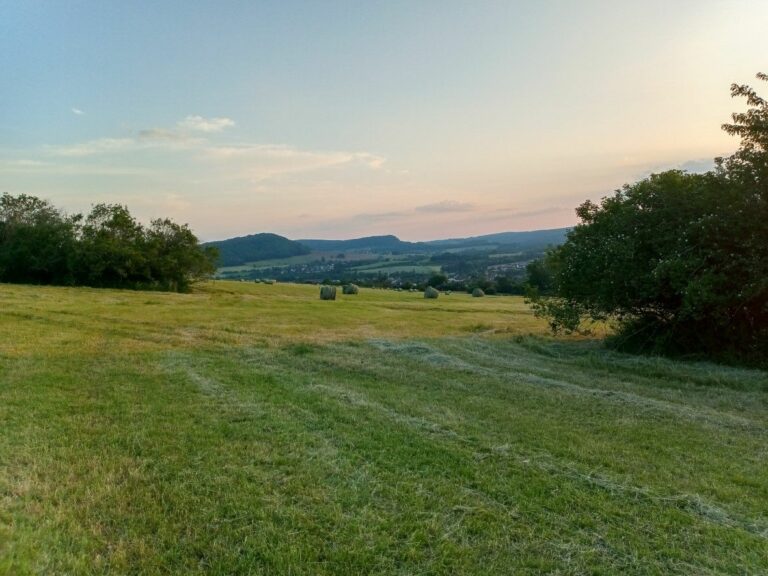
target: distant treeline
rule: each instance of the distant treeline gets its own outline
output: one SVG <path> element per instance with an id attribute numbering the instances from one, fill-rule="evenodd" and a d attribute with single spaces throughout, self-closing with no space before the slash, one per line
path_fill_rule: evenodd
<path id="1" fill-rule="evenodd" d="M 135 220 L 126 207 L 120 205 L 96 204 L 88 215 L 66 215 L 47 201 L 28 195 L 13 196 L 6 193 L 0 197 L 0 282 L 15 283 L 66 285 L 177 291 L 187 291 L 193 282 L 212 276 L 218 252 L 213 248 L 203 248 L 187 225 L 179 225 L 168 219 L 154 219 L 147 228 Z"/>
<path id="2" fill-rule="evenodd" d="M 532 266 L 539 264 L 534 261 L 519 277 L 501 276 L 490 278 L 483 276 L 474 276 L 463 279 L 450 278 L 442 273 L 436 273 L 426 278 L 421 274 L 404 275 L 395 279 L 384 274 L 376 276 L 344 276 L 334 279 L 326 276 L 322 281 L 310 280 L 304 282 L 311 284 L 334 285 L 356 284 L 361 287 L 387 289 L 394 289 L 423 291 L 430 286 L 435 288 L 439 291 L 452 292 L 464 292 L 471 293 L 478 288 L 488 295 L 527 295 L 530 291 L 532 278 Z"/>

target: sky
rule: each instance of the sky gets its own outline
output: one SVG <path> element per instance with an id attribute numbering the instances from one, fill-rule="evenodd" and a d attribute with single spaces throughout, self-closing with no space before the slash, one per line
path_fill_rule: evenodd
<path id="1" fill-rule="evenodd" d="M 123 203 L 142 221 L 164 216 L 189 225 L 202 241 L 271 231 L 292 238 L 347 238 L 391 233 L 409 241 L 570 226 L 578 222 L 573 209 L 587 199 L 597 200 L 653 172 L 673 168 L 708 170 L 714 157 L 732 153 L 739 144 L 719 127 L 746 104 L 729 96 L 731 82 L 756 85 L 755 73 L 768 70 L 768 2 L 764 0 L 542 0 L 538 1 L 444 0 L 116 1 L 0 0 L 0 192 L 40 196 L 69 212 L 88 212 L 93 203 Z"/>

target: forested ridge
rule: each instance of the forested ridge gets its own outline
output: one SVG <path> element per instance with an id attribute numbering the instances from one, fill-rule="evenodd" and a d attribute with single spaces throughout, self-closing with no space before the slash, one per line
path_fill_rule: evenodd
<path id="1" fill-rule="evenodd" d="M 298 242 L 290 240 L 280 235 L 269 233 L 260 233 L 219 241 L 214 241 L 204 244 L 205 247 L 214 247 L 219 251 L 218 266 L 236 266 L 255 261 L 284 258 L 307 254 L 311 252 L 310 248 Z"/>

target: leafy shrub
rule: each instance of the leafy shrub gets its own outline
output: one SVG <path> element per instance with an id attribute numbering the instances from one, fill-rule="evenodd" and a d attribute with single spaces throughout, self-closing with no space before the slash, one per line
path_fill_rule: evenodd
<path id="1" fill-rule="evenodd" d="M 763 363 L 768 359 L 768 104 L 749 87 L 733 85 L 733 96 L 746 96 L 751 109 L 746 113 L 733 115 L 734 123 L 723 128 L 742 137 L 741 147 L 732 157 L 716 160 L 716 169 L 702 175 L 671 170 L 626 186 L 598 204 L 587 201 L 576 210 L 581 222 L 568 234 L 566 242 L 528 270 L 537 274 L 538 279 L 530 289 L 529 299 L 536 314 L 547 318 L 553 331 L 578 331 L 586 318 L 618 321 L 618 331 L 610 342 L 622 349 L 671 354 L 691 355 Z"/>
<path id="2" fill-rule="evenodd" d="M 144 227 L 133 218 L 126 207 L 118 205 L 97 204 L 84 221 L 81 215 L 66 216 L 46 201 L 28 195 L 12 196 L 6 193 L 0 197 L 0 281 L 66 285 L 186 291 L 193 282 L 209 277 L 215 270 L 216 250 L 211 248 L 201 248 L 197 239 L 187 225 L 179 225 L 168 219 L 153 220 L 149 227 Z"/>

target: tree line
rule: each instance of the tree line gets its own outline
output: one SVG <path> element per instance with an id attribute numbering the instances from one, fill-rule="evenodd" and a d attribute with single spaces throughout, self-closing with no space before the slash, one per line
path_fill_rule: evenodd
<path id="1" fill-rule="evenodd" d="M 167 218 L 154 219 L 145 227 L 133 217 L 125 206 L 114 204 L 96 204 L 87 216 L 79 214 L 67 215 L 46 200 L 23 194 L 16 196 L 5 193 L 0 198 L 0 282 L 63 285 L 174 291 L 188 291 L 192 283 L 209 277 L 215 272 L 217 255 L 216 248 L 203 248 L 187 225 L 180 225 Z"/>
<path id="2" fill-rule="evenodd" d="M 535 272 L 529 299 L 536 313 L 548 319 L 553 330 L 574 331 L 584 326 L 584 320 L 614 321 L 618 328 L 610 341 L 620 349 L 709 358 L 768 365 L 768 102 L 747 85 L 731 86 L 732 96 L 747 98 L 748 111 L 732 114 L 732 122 L 722 126 L 725 131 L 742 139 L 738 150 L 729 157 L 715 159 L 715 168 L 701 175 L 675 170 L 663 172 L 625 186 L 597 204 L 587 200 L 576 211 L 580 221 L 561 246 L 548 252 L 545 258 L 529 270 Z M 759 80 L 768 80 L 768 75 L 758 74 Z"/>

